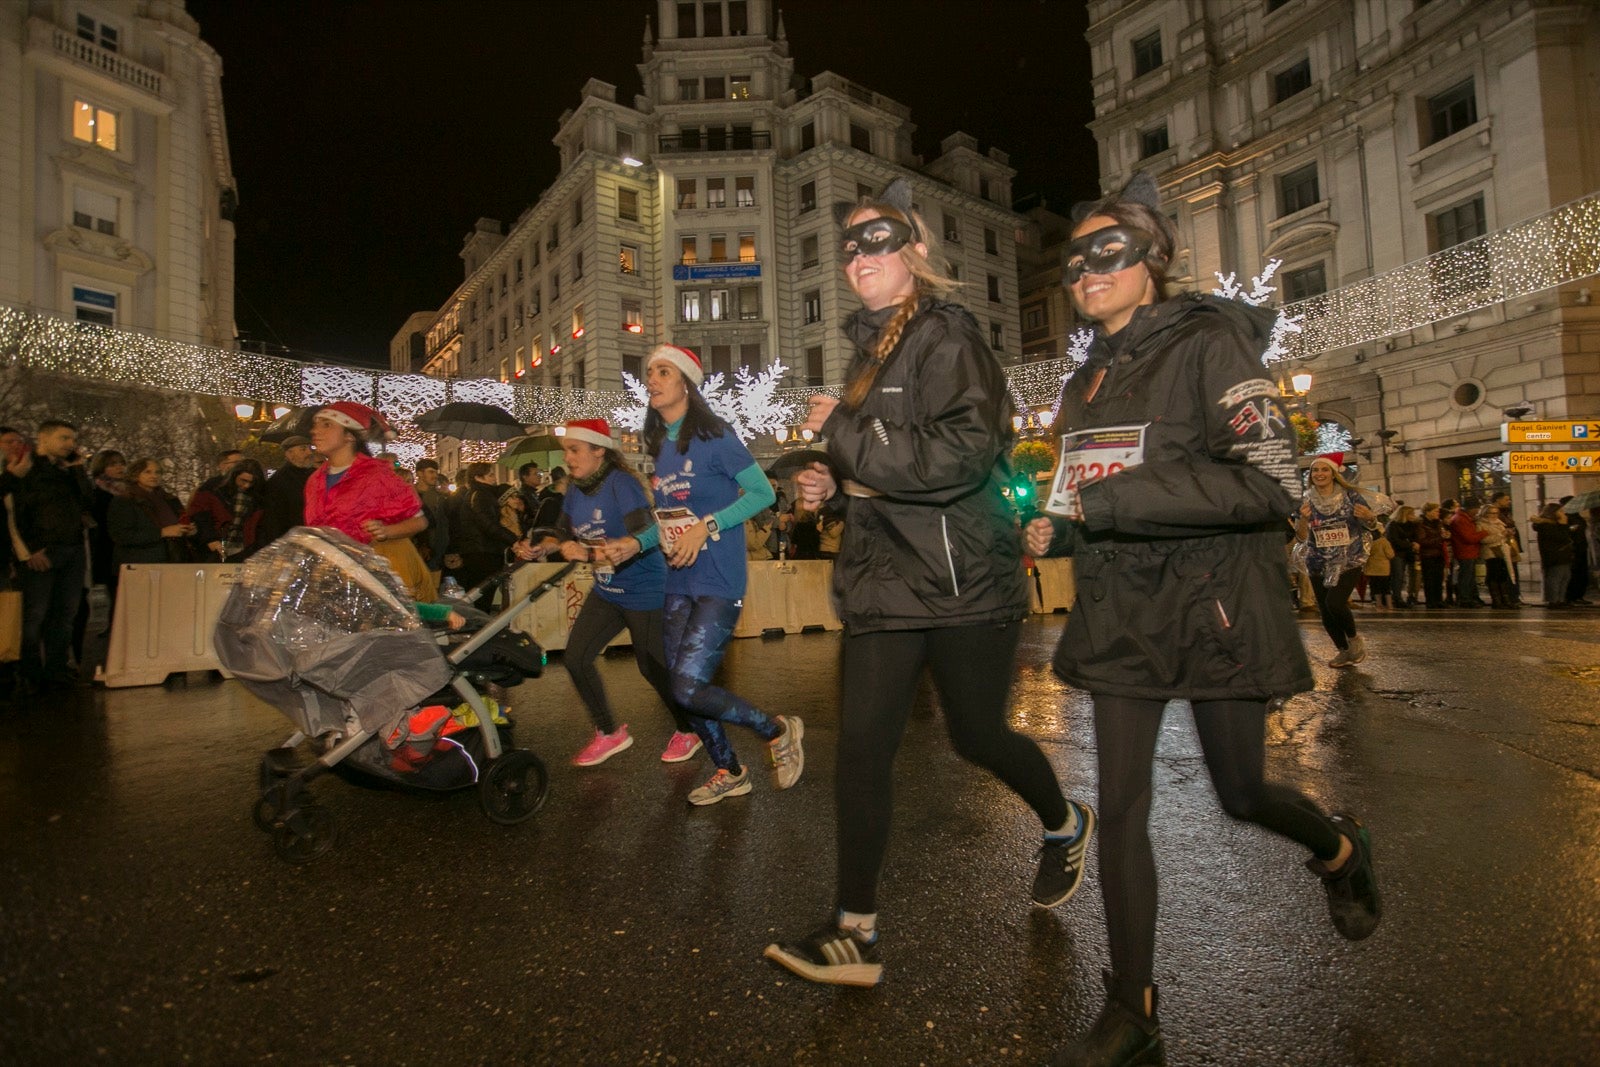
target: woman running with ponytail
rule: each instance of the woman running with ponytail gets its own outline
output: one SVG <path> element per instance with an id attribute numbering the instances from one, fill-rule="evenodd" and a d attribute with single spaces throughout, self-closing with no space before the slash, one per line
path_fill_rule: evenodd
<path id="1" fill-rule="evenodd" d="M 811 981 L 868 986 L 881 980 L 875 895 L 891 827 L 893 762 L 926 665 L 931 668 L 952 742 L 962 756 L 998 777 L 1031 807 L 1042 824 L 1043 846 L 1031 898 L 1041 908 L 1063 904 L 1078 888 L 1094 816 L 1088 807 L 1065 800 L 1054 772 L 1036 743 L 1010 729 L 1006 715 L 1020 625 L 1029 607 L 1017 525 L 1000 488 L 1008 481 L 1013 409 L 1001 368 L 968 311 L 941 298 L 958 286 L 934 265 L 941 258 L 923 220 L 912 210 L 910 186 L 896 180 L 880 196 L 846 207 L 842 239 L 846 278 L 865 306 L 847 321 L 844 332 L 859 346 L 843 401 L 814 395 L 806 428 L 824 433 L 838 478 L 819 463 L 796 477 L 805 507 L 844 510 L 844 533 L 834 571 L 835 592 L 845 629 L 836 793 L 838 888 L 835 914 L 799 941 L 768 946 L 765 956 Z"/>

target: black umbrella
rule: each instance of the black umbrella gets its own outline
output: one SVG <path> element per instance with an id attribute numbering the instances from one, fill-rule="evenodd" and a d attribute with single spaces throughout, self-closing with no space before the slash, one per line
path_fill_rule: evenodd
<path id="1" fill-rule="evenodd" d="M 527 433 L 525 425 L 504 409 L 492 404 L 459 401 L 449 403 L 418 415 L 413 423 L 422 431 L 463 440 L 492 441 L 508 441 Z"/>
<path id="2" fill-rule="evenodd" d="M 833 462 L 825 448 L 817 447 L 810 447 L 790 451 L 783 454 L 767 469 L 767 474 L 774 479 L 788 478 L 807 468 L 814 462 L 820 462 L 832 468 Z"/>
<path id="3" fill-rule="evenodd" d="M 321 409 L 322 405 L 294 406 L 283 415 L 275 419 L 262 430 L 259 436 L 262 441 L 279 444 L 291 436 L 309 436 L 312 422 L 317 411 Z"/>

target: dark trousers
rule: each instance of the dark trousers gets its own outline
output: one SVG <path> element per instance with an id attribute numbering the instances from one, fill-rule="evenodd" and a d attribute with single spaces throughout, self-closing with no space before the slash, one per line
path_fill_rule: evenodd
<path id="1" fill-rule="evenodd" d="M 1046 830 L 1058 828 L 1067 821 L 1067 805 L 1053 770 L 1036 742 L 1010 729 L 1006 715 L 1021 624 L 1009 623 L 847 635 L 843 649 L 841 720 L 837 757 L 836 796 L 839 908 L 867 915 L 876 911 L 876 889 L 888 843 L 893 805 L 893 762 L 914 703 L 923 667 L 930 666 L 951 740 L 960 756 L 988 770 L 1013 790 L 1034 810 Z"/>
<path id="2" fill-rule="evenodd" d="M 1360 568 L 1352 568 L 1341 572 L 1336 584 L 1332 586 L 1325 585 L 1323 573 L 1311 573 L 1310 578 L 1325 630 L 1338 648 L 1343 651 L 1348 648 L 1349 640 L 1357 635 L 1354 617 L 1349 606 L 1349 599 L 1358 580 L 1363 576 Z"/>
<path id="3" fill-rule="evenodd" d="M 1458 607 L 1482 607 L 1482 602 L 1479 595 L 1476 576 L 1478 559 L 1462 559 L 1457 562 L 1457 583 L 1456 592 Z"/>
<path id="4" fill-rule="evenodd" d="M 561 660 L 598 730 L 608 734 L 617 730 L 616 719 L 595 663 L 607 644 L 625 628 L 629 631 L 635 660 L 641 674 L 657 692 L 671 713 L 679 731 L 688 732 L 692 730 L 687 717 L 674 701 L 663 649 L 661 610 L 638 610 L 624 608 L 592 592 L 587 598 L 570 632 Z"/>
<path id="5" fill-rule="evenodd" d="M 1157 878 L 1148 831 L 1152 794 L 1151 772 L 1165 701 L 1094 695 L 1094 710 L 1100 781 L 1099 835 L 1100 869 L 1112 968 L 1118 999 L 1143 1014 L 1143 990 L 1152 984 L 1157 905 Z M 1266 707 L 1262 701 L 1211 701 L 1193 703 L 1194 720 L 1207 768 L 1224 812 L 1305 845 L 1318 859 L 1333 859 L 1341 847 L 1340 833 L 1316 804 L 1295 789 L 1264 781 Z"/>
<path id="6" fill-rule="evenodd" d="M 1424 557 L 1421 561 L 1422 582 L 1426 604 L 1430 607 L 1444 607 L 1445 560 L 1441 557 L 1434 558 Z"/>
<path id="7" fill-rule="evenodd" d="M 742 602 L 716 597 L 695 597 L 667 594 L 663 612 L 663 644 L 670 675 L 672 700 L 688 712 L 692 727 L 718 768 L 737 772 L 742 769 L 723 726 L 731 723 L 749 728 L 769 743 L 783 733 L 783 726 L 742 698 L 712 683 L 742 609 Z"/>
<path id="8" fill-rule="evenodd" d="M 87 560 L 83 546 L 49 546 L 45 551 L 51 565 L 46 571 L 35 571 L 22 561 L 17 564 L 17 583 L 23 594 L 23 625 L 20 667 L 24 677 L 35 680 L 48 675 L 63 674 L 69 669 L 68 657 L 74 623 L 83 599 Z"/>

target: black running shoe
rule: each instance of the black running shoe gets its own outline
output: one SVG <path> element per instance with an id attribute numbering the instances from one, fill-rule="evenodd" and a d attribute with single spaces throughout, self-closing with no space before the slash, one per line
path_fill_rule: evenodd
<path id="1" fill-rule="evenodd" d="M 1371 935 L 1380 923 L 1382 911 L 1379 890 L 1372 862 L 1370 836 L 1355 817 L 1346 812 L 1330 816 L 1339 832 L 1352 842 L 1353 852 L 1339 871 L 1330 871 L 1323 861 L 1313 858 L 1307 862 L 1307 867 L 1322 878 L 1327 895 L 1331 919 L 1337 931 L 1349 940 L 1361 940 Z"/>
<path id="2" fill-rule="evenodd" d="M 869 943 L 852 932 L 842 930 L 832 921 L 820 927 L 799 941 L 787 944 L 769 944 L 762 954 L 795 974 L 814 982 L 864 987 L 876 986 L 882 979 L 882 965 L 876 935 Z"/>
<path id="3" fill-rule="evenodd" d="M 1086 848 L 1095 826 L 1094 811 L 1086 805 L 1067 801 L 1077 814 L 1079 832 L 1073 839 L 1057 842 L 1047 840 L 1041 848 L 1039 865 L 1032 891 L 1032 900 L 1037 906 L 1049 908 L 1065 902 L 1077 891 L 1083 878 Z"/>
<path id="4" fill-rule="evenodd" d="M 1113 980 L 1107 972 L 1104 977 L 1107 991 L 1106 1003 L 1091 1030 L 1063 1050 L 1052 1062 L 1055 1067 L 1162 1067 L 1166 1063 L 1158 1017 L 1145 1017 L 1132 1011 L 1117 1000 L 1113 993 Z"/>

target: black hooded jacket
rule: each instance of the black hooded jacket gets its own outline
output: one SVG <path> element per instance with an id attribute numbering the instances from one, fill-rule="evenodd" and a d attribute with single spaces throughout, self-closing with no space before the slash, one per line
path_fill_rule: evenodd
<path id="1" fill-rule="evenodd" d="M 838 406 L 822 430 L 839 473 L 882 493 L 875 497 L 845 497 L 844 532 L 833 576 L 840 616 L 849 634 L 1018 620 L 1026 614 L 1028 601 L 1017 526 L 1000 489 L 1008 476 L 1013 410 L 1003 372 L 969 312 L 957 305 L 924 298 L 858 411 Z M 851 381 L 869 366 L 869 350 L 895 308 L 859 312 L 846 321 L 844 332 L 861 349 L 849 375 Z"/>
<path id="2" fill-rule="evenodd" d="M 1128 326 L 1112 337 L 1097 336 L 1087 361 L 1064 387 L 1055 427 L 1058 434 L 1107 427 L 1144 426 L 1143 462 L 1082 488 L 1083 523 L 1057 522 L 1057 544 L 1051 554 L 1073 554 L 1078 597 L 1054 659 L 1055 672 L 1069 684 L 1096 693 L 1155 699 L 1266 699 L 1311 689 L 1313 681 L 1287 591 L 1284 527 L 1300 496 L 1292 430 L 1261 359 L 1276 313 L 1225 299 L 1191 294 L 1137 309 Z"/>

